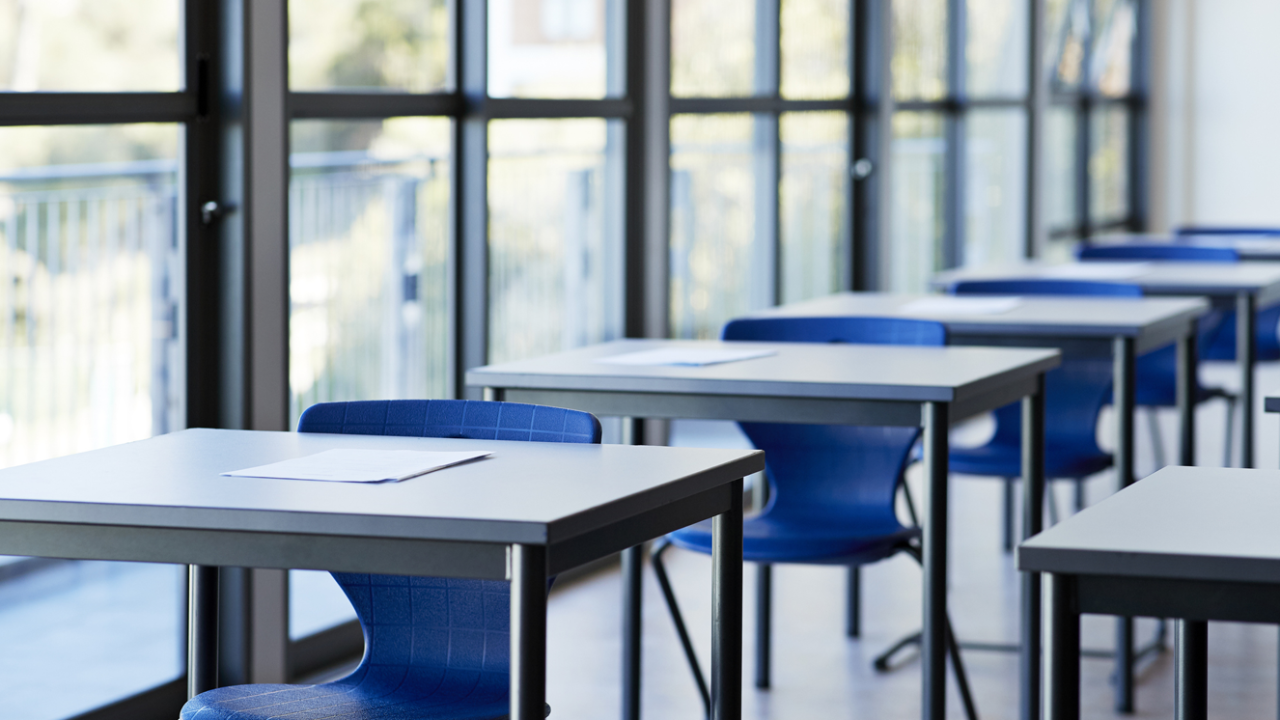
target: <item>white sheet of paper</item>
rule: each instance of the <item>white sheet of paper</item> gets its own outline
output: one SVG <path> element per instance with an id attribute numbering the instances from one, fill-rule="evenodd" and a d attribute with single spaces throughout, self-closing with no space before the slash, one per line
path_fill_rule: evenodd
<path id="1" fill-rule="evenodd" d="M 899 307 L 898 311 L 903 314 L 929 316 L 995 315 L 1008 312 L 1018 306 L 1021 301 L 1019 297 L 971 297 L 937 296 L 916 299 Z"/>
<path id="2" fill-rule="evenodd" d="M 371 483 L 391 481 L 396 482 L 490 455 L 490 451 L 467 451 L 445 452 L 396 450 L 392 451 L 361 449 L 334 449 L 310 455 L 246 469 L 224 472 L 222 476 L 341 482 L 358 482 Z"/>
<path id="3" fill-rule="evenodd" d="M 658 366 L 662 365 L 685 366 L 702 366 L 739 361 L 775 355 L 775 350 L 715 348 L 661 348 L 658 349 L 615 355 L 597 359 L 598 363 L 633 366 Z"/>
<path id="4" fill-rule="evenodd" d="M 1040 277 L 1066 279 L 1091 280 L 1115 280 L 1132 278 L 1143 274 L 1150 269 L 1152 263 L 1144 262 L 1106 262 L 1096 261 L 1046 267 L 1040 273 Z"/>

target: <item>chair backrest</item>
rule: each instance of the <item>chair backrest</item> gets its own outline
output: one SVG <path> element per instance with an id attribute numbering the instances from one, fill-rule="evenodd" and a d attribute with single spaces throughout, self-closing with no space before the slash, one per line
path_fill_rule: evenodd
<path id="1" fill-rule="evenodd" d="M 367 643 L 360 667 L 338 683 L 355 687 L 358 692 L 379 697 L 389 695 L 461 695 L 478 709 L 489 708 L 495 716 L 507 713 L 509 689 L 509 584 L 503 581 L 345 573 L 332 573 L 356 610 Z M 601 425 L 591 413 L 516 403 L 457 400 L 397 400 L 324 403 L 310 406 L 299 419 L 298 432 L 586 443 L 600 443 Z"/>
<path id="2" fill-rule="evenodd" d="M 792 517 L 797 523 L 813 517 L 844 518 L 868 524 L 863 527 L 882 528 L 886 534 L 902 529 L 894 511 L 895 490 L 919 433 L 918 428 L 742 422 L 738 424 L 756 448 L 764 450 L 771 486 L 771 499 L 761 515 L 780 522 Z M 892 318 L 822 317 L 814 318 L 766 318 L 733 320 L 723 328 L 722 340 L 943 346 L 946 342 L 946 326 L 932 321 Z"/>
<path id="3" fill-rule="evenodd" d="M 1176 236 L 1205 235 L 1259 237 L 1280 237 L 1280 227 L 1236 227 L 1214 226 L 1180 226 L 1173 231 Z"/>
<path id="4" fill-rule="evenodd" d="M 1142 287 L 1132 283 L 1061 279 L 1031 279 L 973 280 L 958 281 L 950 286 L 949 291 L 954 294 L 1032 295 L 1143 297 Z"/>
<path id="5" fill-rule="evenodd" d="M 1239 254 L 1235 249 L 1222 247 L 1211 247 L 1191 245 L 1146 243 L 1146 244 L 1100 245 L 1082 245 L 1077 251 L 1077 257 L 1081 260 L 1150 260 L 1184 262 L 1239 262 Z"/>

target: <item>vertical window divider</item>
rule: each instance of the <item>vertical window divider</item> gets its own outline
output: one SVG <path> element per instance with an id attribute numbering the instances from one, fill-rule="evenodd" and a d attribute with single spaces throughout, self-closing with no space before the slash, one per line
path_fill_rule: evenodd
<path id="1" fill-rule="evenodd" d="M 947 0 L 947 101 L 945 105 L 945 135 L 947 144 L 945 161 L 944 222 L 942 261 L 946 268 L 963 265 L 965 252 L 965 175 L 967 164 L 965 122 L 967 113 L 966 58 L 967 25 L 966 0 Z"/>
<path id="2" fill-rule="evenodd" d="M 479 391 L 465 387 L 465 369 L 486 364 L 488 351 L 488 213 L 487 190 L 488 148 L 488 119 L 483 111 L 487 98 L 487 8 L 485 2 L 455 0 L 457 23 L 457 53 L 459 91 L 463 98 L 463 115 L 455 124 L 454 200 L 455 226 L 454 246 L 455 284 L 451 313 L 455 346 L 452 379 L 456 397 L 479 398 Z"/>
<path id="3" fill-rule="evenodd" d="M 1031 258 L 1039 256 L 1047 239 L 1047 229 L 1044 217 L 1044 204 L 1041 195 L 1043 190 L 1044 148 L 1044 130 L 1048 105 L 1047 94 L 1048 84 L 1045 63 L 1046 23 L 1045 0 L 1028 0 L 1030 6 L 1028 18 L 1028 112 L 1026 146 L 1027 157 L 1026 174 L 1026 233 L 1024 241 L 1024 257 Z"/>

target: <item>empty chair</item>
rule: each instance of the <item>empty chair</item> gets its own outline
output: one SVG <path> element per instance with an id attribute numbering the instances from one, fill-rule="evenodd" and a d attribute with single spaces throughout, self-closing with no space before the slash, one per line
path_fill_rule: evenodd
<path id="1" fill-rule="evenodd" d="M 1238 236 L 1243 238 L 1252 237 L 1280 237 L 1280 227 L 1244 227 L 1222 226 L 1180 226 L 1173 231 L 1176 236 L 1201 235 Z"/>
<path id="2" fill-rule="evenodd" d="M 919 560 L 920 527 L 902 525 L 894 511 L 896 492 L 920 430 L 913 427 L 878 427 L 743 422 L 739 425 L 755 447 L 765 451 L 771 493 L 766 508 L 744 521 L 744 560 L 758 563 L 758 590 L 756 686 L 768 688 L 770 655 L 771 563 L 792 563 L 841 565 L 853 568 L 905 552 Z M 907 319 L 825 317 L 744 319 L 728 322 L 722 333 L 723 340 L 887 344 L 940 346 L 945 344 L 945 326 L 935 322 Z M 711 553 L 711 523 L 705 522 L 672 533 L 656 545 L 652 555 L 654 567 L 703 699 L 710 706 L 706 686 L 663 566 L 663 554 L 671 544 L 702 553 Z M 948 649 L 969 717 L 975 715 L 958 650 L 948 622 Z"/>
<path id="3" fill-rule="evenodd" d="M 367 642 L 359 668 L 343 679 L 318 685 L 242 685 L 216 689 L 196 696 L 181 709 L 181 720 L 423 720 L 506 717 L 509 710 L 509 584 L 502 581 L 344 573 L 332 573 L 355 608 Z M 579 443 L 600 443 L 601 427 L 595 416 L 585 412 L 515 403 L 450 400 L 409 400 L 324 403 L 307 408 L 299 421 L 298 432 L 437 437 Z"/>

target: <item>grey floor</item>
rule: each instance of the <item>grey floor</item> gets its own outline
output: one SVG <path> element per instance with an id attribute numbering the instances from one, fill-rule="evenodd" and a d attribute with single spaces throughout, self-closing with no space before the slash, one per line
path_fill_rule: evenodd
<path id="1" fill-rule="evenodd" d="M 58 720 L 176 676 L 181 666 L 181 569 L 170 566 L 102 563 L 73 563 L 0 583 L 0 720 Z M 919 627 L 921 574 L 909 559 L 896 558 L 865 569 L 863 577 L 863 637 L 854 641 L 843 636 L 844 571 L 836 568 L 785 566 L 776 567 L 773 689 L 760 692 L 751 687 L 754 567 L 747 569 L 745 711 L 746 718 L 919 718 L 919 663 L 909 659 L 891 674 L 876 674 L 870 660 L 893 640 Z M 619 578 L 614 571 L 558 586 L 552 593 L 549 618 L 548 697 L 555 718 L 616 718 L 620 703 Z M 1009 557 L 999 551 L 999 483 L 987 480 L 957 478 L 952 481 L 950 602 L 953 621 L 962 640 L 1011 641 L 1017 636 L 1017 578 Z M 1273 627 L 1213 623 L 1210 633 L 1210 713 L 1217 718 L 1276 718 L 1277 630 Z M 648 718 L 701 718 L 699 702 L 652 573 L 645 569 L 643 717 Z M 964 654 L 982 718 L 992 720 L 1016 717 L 1017 661 L 1013 654 L 970 651 Z M 703 556 L 673 550 L 668 556 L 674 583 L 704 661 L 709 655 L 710 562 Z M 1141 667 L 1136 717 L 1172 717 L 1172 657 L 1167 652 Z M 345 617 L 346 611 L 324 585 L 328 579 L 309 575 L 293 579 L 299 587 L 311 588 L 313 601 L 296 603 L 295 634 Z M 1112 718 L 1108 659 L 1086 659 L 1083 665 L 1085 718 Z M 1222 463 L 1223 404 L 1216 401 L 1199 410 L 1199 458 L 1204 466 Z M 1275 468 L 1280 461 L 1280 419 L 1262 415 L 1258 425 L 1258 467 Z M 687 443 L 711 445 L 739 442 L 724 426 L 682 427 L 681 438 Z M 1096 648 L 1110 647 L 1113 622 L 1106 618 L 1085 618 L 1085 645 Z M 1113 491 L 1113 476 L 1103 473 L 1089 482 L 1089 500 L 1094 503 Z M 1139 473 L 1154 469 L 1145 421 L 1139 427 Z M 1259 375 L 1260 392 L 1280 390 L 1280 367 L 1267 367 Z M 1205 381 L 1236 386 L 1231 366 L 1209 366 Z M 1167 411 L 1161 419 L 1167 444 L 1175 437 L 1174 417 Z M 959 433 L 972 442 L 986 431 L 978 423 Z M 1098 434 L 1109 445 L 1110 418 L 1105 415 Z M 1059 507 L 1070 507 L 1069 487 L 1059 487 Z M 963 716 L 953 687 L 949 716 Z M 1150 638 L 1152 621 L 1139 621 L 1140 637 Z"/>

